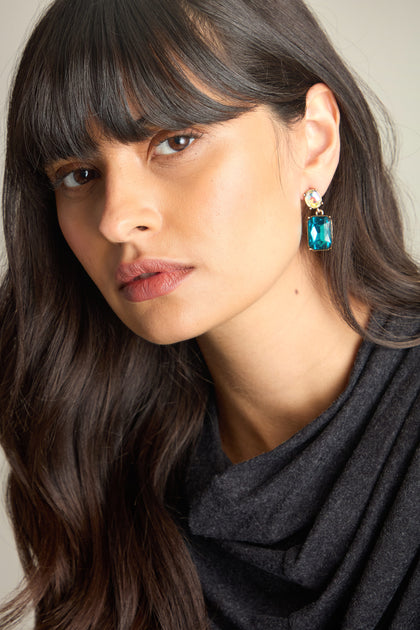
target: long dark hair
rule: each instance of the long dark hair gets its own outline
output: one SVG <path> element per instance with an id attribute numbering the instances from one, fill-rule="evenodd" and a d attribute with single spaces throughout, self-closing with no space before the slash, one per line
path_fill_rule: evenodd
<path id="1" fill-rule="evenodd" d="M 27 581 L 22 591 L 3 611 L 2 628 L 18 620 L 27 605 L 36 607 L 36 629 L 109 630 L 149 629 L 190 630 L 206 628 L 205 607 L 199 581 L 177 525 L 176 507 L 183 470 L 202 425 L 212 384 L 194 339 L 172 346 L 155 346 L 135 336 L 117 319 L 68 248 L 58 226 L 53 193 L 44 168 L 52 160 L 83 153 L 94 144 L 88 124 L 93 118 L 108 136 L 124 142 L 146 138 L 153 127 L 178 130 L 189 126 L 230 119 L 259 104 L 270 105 L 287 125 L 304 116 L 306 92 L 314 83 L 323 82 L 333 90 L 341 111 L 341 159 L 324 201 L 335 222 L 335 249 L 319 256 L 336 307 L 353 328 L 359 329 L 349 306 L 353 295 L 377 312 L 417 314 L 420 301 L 419 275 L 415 265 L 404 251 L 401 220 L 388 173 L 383 163 L 378 131 L 362 92 L 301 0 L 57 0 L 39 23 L 27 44 L 16 78 L 10 105 L 4 196 L 4 222 L 9 264 L 0 292 L 0 353 L 3 372 L 0 386 L 1 440 L 10 464 L 8 504 Z M 412 345 L 417 341 L 377 337 L 379 343 Z M 132 118 L 133 107 L 142 115 L 140 121 Z"/>

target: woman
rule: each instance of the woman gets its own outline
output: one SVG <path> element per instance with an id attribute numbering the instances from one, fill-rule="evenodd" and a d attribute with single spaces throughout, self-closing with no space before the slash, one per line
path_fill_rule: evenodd
<path id="1" fill-rule="evenodd" d="M 1 291 L 2 443 L 10 463 L 9 506 L 26 575 L 26 589 L 4 610 L 3 627 L 8 627 L 28 605 L 36 608 L 36 629 L 358 628 L 415 628 L 418 612 L 418 517 L 414 455 L 418 430 L 419 272 L 404 250 L 399 213 L 372 115 L 358 87 L 302 2 L 281 0 L 56 0 L 37 26 L 23 54 L 10 106 L 4 204 L 9 266 Z"/>

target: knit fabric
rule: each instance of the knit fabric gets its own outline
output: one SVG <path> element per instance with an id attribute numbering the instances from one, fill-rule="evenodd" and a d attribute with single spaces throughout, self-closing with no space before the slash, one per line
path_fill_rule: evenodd
<path id="1" fill-rule="evenodd" d="M 375 629 L 420 630 L 420 472 L 418 447 L 420 428 L 420 347 L 396 351 L 363 341 L 346 390 L 325 412 L 293 437 L 273 450 L 234 466 L 222 451 L 215 405 L 210 406 L 206 423 L 186 475 L 181 525 L 203 586 L 211 627 L 215 630 L 317 630 L 371 630 Z M 404 320 L 394 318 L 388 325 L 396 332 L 416 332 Z"/>

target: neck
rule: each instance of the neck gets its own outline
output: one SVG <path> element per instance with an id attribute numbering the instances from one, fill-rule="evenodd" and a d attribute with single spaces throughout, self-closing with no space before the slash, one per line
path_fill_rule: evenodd
<path id="1" fill-rule="evenodd" d="M 198 342 L 215 384 L 222 443 L 225 452 L 233 462 L 240 462 L 272 449 L 288 439 L 322 413 L 345 389 L 361 340 L 360 336 L 346 324 L 333 307 L 327 297 L 320 278 L 316 288 L 307 274 L 294 271 L 290 275 L 291 282 L 286 281 L 275 287 L 260 300 L 238 316 L 199 338 Z M 367 309 L 360 309 L 360 323 L 365 324 L 368 316 Z"/>

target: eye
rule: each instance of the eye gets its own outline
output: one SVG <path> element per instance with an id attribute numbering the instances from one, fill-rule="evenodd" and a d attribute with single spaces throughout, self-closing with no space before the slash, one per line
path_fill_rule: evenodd
<path id="1" fill-rule="evenodd" d="M 61 179 L 61 183 L 68 189 L 74 189 L 84 185 L 95 179 L 99 177 L 99 173 L 93 169 L 83 168 L 78 169 L 74 170 L 69 173 Z"/>
<path id="2" fill-rule="evenodd" d="M 155 149 L 155 154 L 160 155 L 168 155 L 180 152 L 188 147 L 196 140 L 196 136 L 190 135 L 175 135 L 164 140 L 158 143 Z"/>

